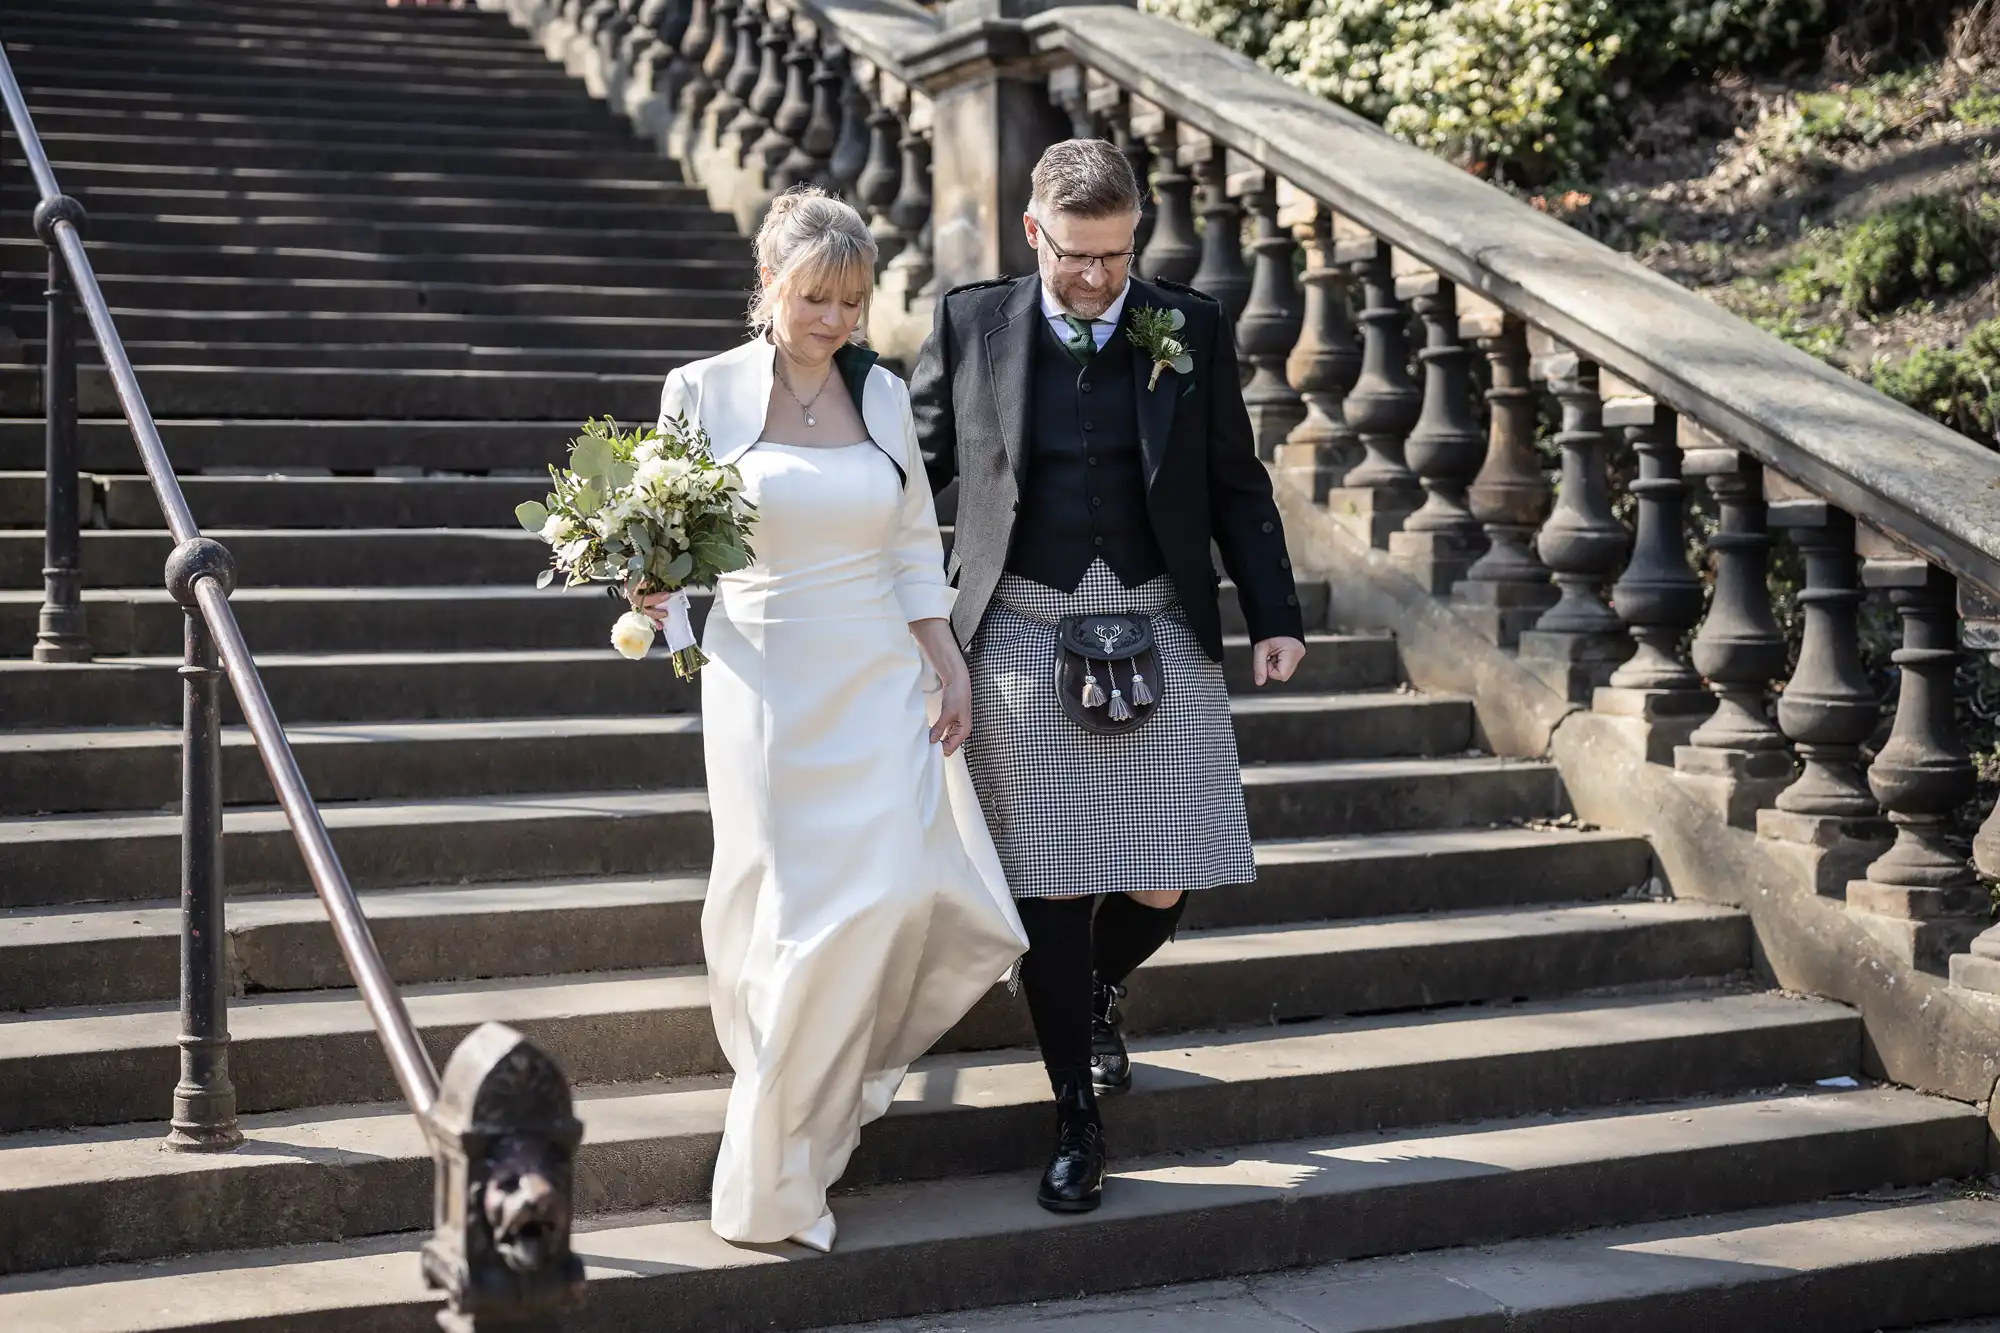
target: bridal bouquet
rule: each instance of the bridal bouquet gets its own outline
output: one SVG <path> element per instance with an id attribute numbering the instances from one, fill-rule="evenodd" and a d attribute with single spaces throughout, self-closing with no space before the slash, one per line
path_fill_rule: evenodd
<path id="1" fill-rule="evenodd" d="M 518 520 L 552 547 L 552 568 L 542 571 L 536 586 L 547 587 L 560 573 L 571 588 L 598 581 L 619 585 L 630 608 L 614 625 L 610 642 L 628 660 L 644 658 L 657 631 L 644 602 L 658 593 L 672 593 L 664 608 L 666 642 L 678 677 L 689 678 L 705 664 L 689 619 L 688 588 L 710 586 L 723 574 L 743 568 L 754 557 L 748 539 L 755 508 L 742 496 L 742 479 L 736 468 L 715 463 L 705 431 L 681 418 L 670 418 L 664 435 L 654 427 L 625 432 L 609 418 L 588 421 L 571 445 L 568 468 L 549 468 L 554 489 L 545 503 L 525 502 L 515 510 Z"/>

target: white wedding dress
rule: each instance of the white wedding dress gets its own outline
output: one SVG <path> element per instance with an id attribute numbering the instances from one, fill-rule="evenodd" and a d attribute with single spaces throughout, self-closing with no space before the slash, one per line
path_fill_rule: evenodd
<path id="1" fill-rule="evenodd" d="M 927 682 L 936 687 L 907 623 L 948 613 L 951 601 L 929 489 L 920 470 L 906 486 L 883 449 L 869 441 L 836 449 L 758 442 L 735 459 L 758 513 L 752 537 L 757 563 L 720 581 L 702 644 L 711 661 L 701 672 L 704 741 L 716 844 L 702 926 L 715 1030 L 735 1074 L 713 1186 L 712 1227 L 727 1240 L 756 1243 L 794 1238 L 826 1249 L 834 1236 L 825 1193 L 843 1172 L 862 1126 L 885 1112 L 907 1068 L 1005 974 L 1026 943 L 962 754 L 947 759 L 928 738 Z"/>

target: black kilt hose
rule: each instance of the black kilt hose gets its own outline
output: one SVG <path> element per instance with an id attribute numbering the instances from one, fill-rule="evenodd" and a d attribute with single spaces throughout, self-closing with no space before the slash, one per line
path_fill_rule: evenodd
<path id="1" fill-rule="evenodd" d="M 1186 624 L 1171 582 L 1163 577 L 1128 591 L 1101 561 L 1094 563 L 1073 596 L 1014 575 L 1004 575 L 967 657 L 972 676 L 973 734 L 967 745 L 968 763 L 1010 886 L 1015 897 L 1064 897 L 1133 890 L 1190 890 L 1252 882 L 1256 876 L 1223 670 L 1205 655 Z M 1125 736 L 1089 734 L 1065 715 L 1055 693 L 1056 621 L 1065 615 L 1151 612 L 1161 665 L 1160 704 L 1145 725 Z"/>

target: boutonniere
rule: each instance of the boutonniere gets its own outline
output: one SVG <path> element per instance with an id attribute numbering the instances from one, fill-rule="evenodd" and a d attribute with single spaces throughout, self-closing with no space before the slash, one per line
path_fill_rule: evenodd
<path id="1" fill-rule="evenodd" d="M 1169 368 L 1182 376 L 1192 373 L 1193 363 L 1190 348 L 1177 336 L 1185 323 L 1185 314 L 1177 309 L 1146 307 L 1133 312 L 1127 338 L 1152 360 L 1152 370 L 1148 385 L 1149 392 L 1155 389 L 1160 375 Z"/>

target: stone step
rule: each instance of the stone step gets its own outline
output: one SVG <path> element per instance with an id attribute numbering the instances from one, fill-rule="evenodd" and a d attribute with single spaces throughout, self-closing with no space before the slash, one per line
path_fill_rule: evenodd
<path id="1" fill-rule="evenodd" d="M 198 310 L 211 304 L 230 310 L 301 312 L 431 313 L 509 317 L 658 318 L 665 312 L 683 313 L 694 320 L 741 319 L 746 303 L 740 291 L 684 285 L 662 288 L 551 283 L 423 282 L 389 278 L 319 279 L 315 278 L 128 276 L 99 274 L 107 300 L 115 309 Z M 181 412 L 183 416 L 247 417 L 257 414 L 226 406 L 213 411 Z M 688 277 L 721 277 L 723 266 L 687 267 Z M 0 416 L 28 415 L 22 410 L 0 407 Z M 85 416 L 109 416 L 94 406 L 84 410 Z M 366 417 L 370 414 L 356 407 L 341 415 Z M 177 414 L 154 403 L 158 415 Z M 150 382 L 145 385 L 150 401 L 154 396 Z M 312 415 L 303 409 L 292 416 Z"/>
<path id="2" fill-rule="evenodd" d="M 705 209 L 706 195 L 696 187 L 661 184 L 658 197 L 644 201 L 580 200 L 564 197 L 509 199 L 441 193 L 363 196 L 325 191 L 271 189 L 249 190 L 159 186 L 137 181 L 102 183 L 79 196 L 89 210 L 109 213 L 186 216 L 235 216 L 247 210 L 262 214 L 394 221 L 537 222 L 545 225 L 586 224 L 608 221 L 630 226 L 650 221 L 668 223 L 685 212 Z M 16 186 L 0 185 L 0 213 L 31 212 L 38 197 L 26 183 Z M 92 245 L 93 256 L 103 247 Z"/>
<path id="3" fill-rule="evenodd" d="M 1545 1333 L 1808 1329 L 1815 1333 L 1871 1333 L 1922 1326 L 1924 1333 L 2000 1333 L 2000 1318 L 1933 1324 L 1935 1318 L 1996 1307 L 1989 1272 L 2000 1256 L 2000 1206 L 1971 1192 L 1948 1188 L 1900 1193 L 1893 1199 L 1845 1199 L 1587 1232 L 1581 1235 L 1318 1266 L 1228 1283 L 1204 1283 L 985 1310 L 949 1318 L 952 1333 L 1071 1333 L 1118 1328 L 1168 1328 L 1180 1333 L 1279 1333 L 1305 1329 L 1360 1333 Z M 837 1333 L 918 1333 L 919 1324 L 845 1324 Z"/>
<path id="4" fill-rule="evenodd" d="M 498 469 L 533 470 L 538 476 L 550 461 L 560 456 L 577 423 L 557 421 L 444 421 L 197 418 L 156 422 L 170 456 L 184 474 L 219 468 L 269 470 L 327 468 L 366 475 L 381 467 L 429 471 L 482 472 Z M 142 471 L 128 425 L 120 418 L 81 419 L 77 443 L 81 467 L 92 472 L 137 474 Z M 0 466 L 12 470 L 39 470 L 46 454 L 42 419 L 0 416 Z M 272 310 L 274 319 L 396 320 L 403 316 L 357 312 L 323 312 L 309 317 Z M 171 312 L 171 318 L 199 318 L 198 312 Z M 122 325 L 131 313 L 120 309 L 115 315 Z M 470 316 L 436 316 L 441 319 L 479 318 Z"/>
<path id="5" fill-rule="evenodd" d="M 536 589 L 525 578 L 517 582 L 439 587 L 243 587 L 231 601 L 249 639 L 259 654 L 341 651 L 408 652 L 602 647 L 617 605 L 601 590 Z M 98 659 L 179 654 L 183 644 L 183 615 L 161 587 L 86 590 L 84 599 L 89 633 Z M 1293 686 L 1319 692 L 1393 686 L 1398 674 L 1393 643 L 1382 636 L 1314 637 L 1315 648 Z M 43 595 L 40 589 L 0 590 L 0 658 L 28 656 Z M 1323 625 L 1329 596 L 1323 583 L 1307 583 L 1298 587 L 1307 626 Z M 1225 581 L 1219 605 L 1226 635 L 1246 633 L 1236 588 Z M 705 594 L 693 597 L 695 624 L 705 623 Z"/>
<path id="6" fill-rule="evenodd" d="M 1633 902 L 1243 932 L 1185 933 L 1133 977 L 1126 1028 L 1134 1036 L 1498 1000 L 1548 998 L 1608 987 L 1727 976 L 1749 966 L 1748 919 L 1731 911 L 1694 904 Z M 718 1073 L 725 1068 L 710 1026 L 706 978 L 698 969 L 685 968 L 402 987 L 414 1021 L 441 1064 L 454 1044 L 481 1021 L 508 1022 L 542 1046 L 578 1084 Z M 0 1085 L 13 1091 L 0 1105 L 0 1133 L 157 1118 L 176 1079 L 178 1010 L 170 1003 L 41 1010 L 0 1022 Z M 391 1099 L 398 1093 L 364 1007 L 352 990 L 241 998 L 230 1005 L 231 1077 L 244 1113 Z M 1021 1047 L 1032 1041 L 1025 1006 L 999 982 L 939 1045 L 945 1051 Z"/>
<path id="7" fill-rule="evenodd" d="M 401 345 L 443 344 L 487 348 L 548 347 L 626 351 L 685 348 L 724 349 L 745 338 L 741 316 L 706 319 L 663 317 L 568 317 L 560 315 L 474 315 L 419 311 L 400 312 L 241 310 L 232 311 L 120 309 L 112 314 L 128 347 L 165 342 L 242 346 L 301 344 L 328 351 L 359 342 Z M 40 305 L 16 306 L 15 315 L 32 331 L 42 327 L 46 309 Z M 24 341 L 32 365 L 42 344 L 38 334 Z M 271 427 L 259 422 L 258 431 L 268 435 Z M 337 428 L 348 423 L 314 423 Z"/>
<path id="8" fill-rule="evenodd" d="M 255 93 L 207 88 L 176 90 L 72 87 L 61 73 L 35 74 L 21 80 L 37 124 L 45 112 L 105 113 L 113 117 L 113 127 L 123 130 L 137 117 L 213 114 L 248 116 L 255 122 L 272 124 L 346 118 L 375 124 L 412 125 L 425 129 L 451 127 L 473 129 L 504 126 L 527 131 L 569 129 L 629 142 L 630 127 L 603 105 L 587 98 L 568 99 L 561 103 L 518 104 L 495 101 L 489 104 L 404 101 L 382 98 L 359 100 L 294 91 Z M 662 158 L 661 171 L 675 174 L 678 166 Z"/>
<path id="9" fill-rule="evenodd" d="M 580 266 L 594 262 L 612 277 L 630 261 L 659 260 L 735 259 L 747 270 L 747 242 L 724 216 L 679 207 L 668 216 L 635 226 L 609 226 L 608 219 L 582 225 L 547 226 L 510 222 L 337 218 L 240 210 L 233 214 L 151 214 L 92 212 L 87 225 L 92 241 L 209 248 L 254 237 L 259 246 L 416 256 L 536 256 L 560 253 Z M 483 160 L 462 150 L 451 153 L 476 165 Z M 296 154 L 284 154 L 289 161 L 301 161 Z"/>
<path id="10" fill-rule="evenodd" d="M 871 1187 L 836 1200 L 842 1239 L 832 1255 L 725 1244 L 693 1208 L 623 1216 L 581 1230 L 573 1240 L 592 1277 L 588 1304 L 572 1323 L 589 1329 L 710 1330 L 721 1308 L 741 1327 L 786 1329 L 1086 1294 L 1353 1258 L 1406 1253 L 1711 1212 L 1789 1205 L 1872 1188 L 1915 1185 L 1983 1169 L 1983 1121 L 1973 1109 L 1896 1090 L 1685 1103 L 1585 1116 L 1476 1123 L 1403 1135 L 1321 1136 L 1117 1162 L 1100 1212 L 1053 1219 L 1034 1204 L 1032 1172 Z M 437 1300 L 421 1286 L 414 1235 L 203 1258 L 47 1274 L 0 1283 L 0 1315 L 19 1328 L 84 1333 L 163 1333 L 222 1324 L 411 1333 L 431 1328 Z M 1978 1216 L 1931 1228 L 1923 1253 L 1969 1249 L 1944 1300 L 1911 1299 L 1906 1307 L 1964 1313 L 1971 1293 L 1991 1302 L 1989 1265 L 2000 1250 L 2000 1211 L 1987 1202 Z M 1682 1281 L 1717 1271 L 1713 1260 L 1667 1265 Z M 1915 1237 L 1907 1230 L 1882 1229 L 1902 1252 Z M 1853 1252 L 1840 1247 L 1815 1253 L 1829 1267 Z"/>
<path id="11" fill-rule="evenodd" d="M 541 717 L 501 720 L 295 725 L 288 732 L 314 797 L 322 802 L 380 799 L 424 800 L 555 791 L 636 790 L 684 784 L 702 768 L 699 720 L 686 714 L 632 717 Z M 166 727 L 0 731 L 1 816 L 172 808 L 180 792 L 180 730 Z M 1471 700 L 1450 696 L 1342 694 L 1237 699 L 1232 704 L 1238 748 L 1245 763 L 1442 755 L 1466 749 L 1472 722 Z M 232 727 L 224 732 L 223 798 L 231 804 L 258 805 L 276 803 L 248 730 Z"/>
<path id="12" fill-rule="evenodd" d="M 681 364 L 718 353 L 736 342 L 738 329 L 728 329 L 705 347 L 688 338 L 675 338 L 672 348 L 575 348 L 550 345 L 498 346 L 432 342 L 298 343 L 199 341 L 124 341 L 127 354 L 142 377 L 157 367 L 198 366 L 213 369 L 252 368 L 262 370 L 294 369 L 306 373 L 335 369 L 354 370 L 490 371 L 515 375 L 590 372 L 650 373 L 656 366 Z M 39 339 L 25 341 L 17 364 L 37 365 L 42 361 L 44 344 Z M 98 360 L 93 343 L 85 342 L 84 357 Z"/>
<path id="13" fill-rule="evenodd" d="M 1500 1008 L 1137 1041 L 1133 1092 L 1108 1108 L 1119 1160 L 1251 1141 L 1377 1131 L 1599 1106 L 1630 1099 L 1666 1100 L 1806 1083 L 1858 1069 L 1860 1023 L 1841 1006 L 1765 994 L 1570 1001 Z M 158 1150 L 165 1126 L 149 1124 L 0 1140 L 0 1274 L 261 1245 L 331 1241 L 429 1225 L 429 1151 L 412 1116 L 388 1105 L 251 1118 L 244 1147 L 231 1155 L 181 1157 Z M 867 1130 L 843 1188 L 1027 1169 L 1046 1151 L 1047 1083 L 1038 1060 L 1025 1051 L 929 1058 L 914 1070 L 888 1120 Z M 727 1089 L 712 1077 L 585 1091 L 579 1106 L 587 1137 L 577 1160 L 576 1195 L 583 1210 L 599 1213 L 705 1202 Z"/>
<path id="14" fill-rule="evenodd" d="M 385 13 L 374 25 L 311 22 L 284 23 L 187 17 L 189 10 L 176 5 L 174 17 L 142 16 L 123 9 L 113 21 L 66 7 L 62 10 L 6 8 L 9 31 L 73 46 L 79 42 L 145 49 L 210 50 L 267 49 L 313 52 L 344 45 L 347 51 L 378 52 L 383 42 L 393 42 L 399 51 L 546 62 L 546 57 L 505 25 L 490 25 L 454 33 L 434 30 L 424 16 L 414 26 Z"/>
<path id="15" fill-rule="evenodd" d="M 468 583 L 530 584 L 547 562 L 547 546 L 515 524 L 512 528 L 294 530 L 219 528 L 207 534 L 228 546 L 236 558 L 240 586 L 364 586 L 378 582 L 386 586 L 432 580 L 444 573 Z M 99 587 L 157 587 L 173 541 L 164 530 L 91 530 L 82 535 L 82 559 L 87 582 Z M 0 587 L 31 588 L 40 586 L 43 536 L 36 530 L 0 530 Z"/>
<path id="16" fill-rule="evenodd" d="M 497 86 L 580 91 L 560 67 L 549 62 L 529 41 L 517 40 L 511 48 L 495 47 L 476 53 L 427 45 L 412 24 L 401 36 L 384 30 L 373 43 L 362 36 L 324 38 L 322 43 L 194 39 L 183 33 L 141 33 L 109 25 L 89 34 L 26 30 L 10 34 L 10 55 L 25 69 L 65 70 L 80 67 L 90 79 L 124 71 L 174 71 L 195 78 L 212 73 L 248 76 L 294 75 L 307 80 L 332 74 L 342 79 L 397 81 L 424 80 L 432 89 L 449 91 L 486 82 Z"/>
<path id="17" fill-rule="evenodd" d="M 522 234 L 542 228 L 516 228 L 515 234 L 472 238 L 467 249 L 444 243 L 422 253 L 404 244 L 406 238 L 388 237 L 377 247 L 366 237 L 347 237 L 334 249 L 309 243 L 227 244 L 257 232 L 249 225 L 218 230 L 211 240 L 179 233 L 171 244 L 117 241 L 92 246 L 96 269 L 132 283 L 149 277 L 434 283 L 510 288 L 555 283 L 738 294 L 751 288 L 747 243 L 733 234 L 690 237 L 686 245 L 672 231 L 643 247 L 615 237 L 601 245 L 587 240 L 536 249 Z M 20 241 L 4 247 L 9 287 L 29 297 L 26 269 L 32 265 L 34 242 Z M 166 236 L 169 229 L 144 226 L 125 229 L 137 237 Z M 32 321 L 42 306 L 22 300 L 17 318 Z M 629 258 L 591 252 L 633 248 L 642 252 Z M 737 295 L 737 314 L 745 302 Z"/>
<path id="18" fill-rule="evenodd" d="M 546 789 L 465 797 L 321 801 L 321 810 L 350 879 L 359 887 L 394 887 L 429 883 L 678 871 L 705 868 L 709 837 L 707 797 L 699 788 L 563 792 Z M 1311 838 L 1498 824 L 1550 816 L 1562 801 L 1556 771 L 1545 763 L 1472 757 L 1372 759 L 1248 766 L 1242 776 L 1251 832 L 1259 839 Z M 179 882 L 181 822 L 175 814 L 120 812 L 0 818 L 0 907 L 169 897 Z M 305 889 L 311 887 L 284 814 L 274 807 L 234 807 L 224 820 L 228 883 L 242 892 Z M 693 689 L 683 686 L 673 704 L 692 705 Z"/>
<path id="19" fill-rule="evenodd" d="M 150 405 L 160 414 L 189 416 L 222 414 L 287 418 L 297 415 L 480 419 L 496 416 L 574 422 L 608 414 L 630 421 L 650 419 L 657 413 L 662 378 L 679 363 L 664 353 L 651 373 L 595 373 L 584 371 L 423 370 L 185 366 L 147 366 L 140 383 Z M 0 367 L 0 413 L 23 415 L 41 411 L 42 376 L 38 369 Z M 78 410 L 97 416 L 118 410 L 114 385 L 103 367 L 85 363 L 78 369 Z"/>
<path id="20" fill-rule="evenodd" d="M 44 473 L 37 471 L 0 471 L 0 529 L 15 527 L 41 528 L 45 520 L 45 502 Z M 80 481 L 77 508 L 80 522 L 86 524 L 91 521 L 97 494 L 89 478 Z"/>
<path id="21" fill-rule="evenodd" d="M 492 102 L 524 111 L 573 108 L 580 90 L 563 78 L 552 84 L 517 78 L 489 88 L 470 81 L 435 87 L 419 73 L 413 76 L 360 77 L 343 68 L 316 77 L 308 71 L 288 69 L 102 69 L 57 66 L 45 61 L 23 66 L 22 78 L 41 84 L 58 81 L 77 92 L 132 91 L 218 95 L 246 98 L 265 96 L 364 101 L 385 100 L 407 105 L 413 115 L 422 116 L 434 107 L 467 117 Z"/>
<path id="22" fill-rule="evenodd" d="M 430 38 L 407 27 L 356 32 L 324 27 L 293 30 L 270 25 L 196 25 L 127 18 L 114 25 L 69 20 L 53 14 L 54 21 L 9 18 L 10 42 L 23 53 L 24 61 L 38 53 L 89 51 L 93 62 L 114 61 L 120 64 L 233 67 L 244 61 L 283 60 L 366 67 L 388 59 L 403 67 L 436 60 L 445 68 L 462 68 L 475 62 L 483 69 L 546 74 L 551 66 L 542 51 L 503 30 L 490 38 L 463 36 L 453 39 Z M 38 129 L 47 124 L 41 114 L 36 114 Z"/>
<path id="23" fill-rule="evenodd" d="M 545 477 L 188 477 L 179 481 L 198 523 L 205 528 L 520 528 L 512 511 L 524 501 L 545 499 L 550 487 Z M 165 524 L 151 482 L 145 476 L 112 476 L 99 480 L 107 524 L 115 528 L 160 529 Z"/>
<path id="24" fill-rule="evenodd" d="M 1258 880 L 1252 891 L 1196 893 L 1185 917 L 1187 929 L 1268 928 L 1301 922 L 1441 911 L 1472 911 L 1624 897 L 1650 873 L 1650 846 L 1629 835 L 1506 827 L 1257 844 Z M 641 876 L 583 881 L 554 881 L 368 891 L 362 901 L 392 975 L 405 984 L 699 964 L 699 919 L 706 878 Z M 0 915 L 0 1010 L 169 1000 L 178 994 L 178 901 L 17 909 Z M 332 988 L 346 984 L 350 976 L 316 897 L 295 894 L 235 897 L 228 908 L 230 987 L 235 994 Z"/>
<path id="25" fill-rule="evenodd" d="M 267 22 L 296 19 L 302 22 L 373 29 L 397 26 L 418 40 L 433 33 L 511 33 L 504 20 L 476 9 L 407 9 L 400 16 L 391 10 L 345 0 L 68 0 L 61 12 L 79 21 L 119 24 L 133 17 L 154 16 L 224 22 L 238 19 Z M 7 0 L 0 12 L 46 12 L 41 0 Z"/>
<path id="26" fill-rule="evenodd" d="M 90 189 L 101 184 L 158 188 L 232 188 L 316 192 L 343 192 L 355 197 L 451 194 L 467 198 L 602 200 L 606 202 L 685 201 L 687 189 L 663 161 L 643 175 L 572 179 L 411 169 L 400 171 L 326 171 L 283 166 L 263 168 L 196 163 L 72 163 L 61 166 L 60 179 L 64 189 L 87 203 Z M 420 108 L 411 108 L 411 117 L 427 114 Z"/>

